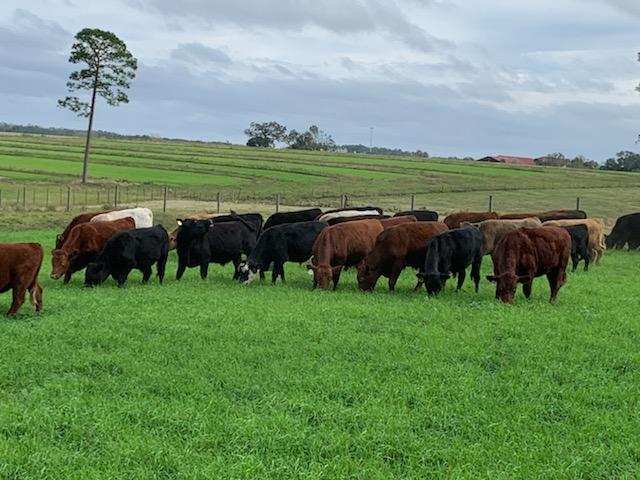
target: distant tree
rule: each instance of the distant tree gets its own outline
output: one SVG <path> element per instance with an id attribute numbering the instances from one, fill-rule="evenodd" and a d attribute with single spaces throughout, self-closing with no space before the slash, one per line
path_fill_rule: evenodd
<path id="1" fill-rule="evenodd" d="M 336 145 L 331 135 L 319 128 L 318 126 L 313 125 L 305 132 L 297 132 L 296 130 L 292 130 L 287 136 L 285 141 L 291 149 L 327 151 L 336 149 Z"/>
<path id="2" fill-rule="evenodd" d="M 540 158 L 536 160 L 536 164 L 544 166 L 558 166 L 565 167 L 568 163 L 568 159 L 561 153 L 551 153 Z"/>
<path id="3" fill-rule="evenodd" d="M 91 92 L 90 102 L 82 101 L 76 96 L 68 96 L 58 101 L 58 105 L 63 108 L 67 108 L 82 117 L 88 117 L 88 124 L 83 165 L 82 182 L 86 183 L 88 175 L 88 164 L 91 135 L 97 95 L 104 98 L 110 106 L 116 106 L 122 103 L 128 103 L 129 99 L 125 91 L 130 87 L 130 83 L 135 77 L 137 66 L 137 61 L 129 51 L 125 43 L 112 33 L 98 29 L 85 28 L 75 35 L 75 42 L 72 47 L 69 62 L 75 64 L 86 64 L 85 68 L 71 73 L 67 85 L 68 91 L 71 93 L 83 90 Z"/>
<path id="4" fill-rule="evenodd" d="M 286 137 L 287 128 L 275 121 L 269 122 L 251 122 L 250 126 L 243 132 L 250 138 L 247 142 L 247 146 L 258 147 L 271 148 L 275 146 L 275 142 L 280 141 L 284 141 Z"/>
<path id="5" fill-rule="evenodd" d="M 605 170 L 625 171 L 629 172 L 634 171 L 640 171 L 640 154 L 628 151 L 622 151 L 617 154 L 615 158 L 609 158 L 601 168 Z"/>

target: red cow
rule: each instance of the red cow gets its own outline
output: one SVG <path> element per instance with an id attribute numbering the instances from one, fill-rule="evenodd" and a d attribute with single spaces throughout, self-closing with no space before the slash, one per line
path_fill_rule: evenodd
<path id="1" fill-rule="evenodd" d="M 101 214 L 110 212 L 113 210 L 106 210 L 108 211 L 94 212 L 89 212 L 80 214 L 73 218 L 71 222 L 67 226 L 63 232 L 64 233 L 57 235 L 55 248 L 58 249 L 62 247 L 72 229 L 76 226 L 84 223 L 88 223 L 94 217 Z"/>
<path id="2" fill-rule="evenodd" d="M 378 235 L 383 232 L 382 224 L 377 220 L 362 220 L 358 221 L 343 223 L 325 228 L 318 236 L 313 245 L 311 261 L 308 265 L 314 275 L 314 288 L 317 286 L 323 289 L 328 289 L 332 280 L 334 290 L 336 289 L 342 269 L 358 265 L 374 247 Z"/>
<path id="3" fill-rule="evenodd" d="M 550 300 L 552 304 L 555 300 L 559 290 L 566 281 L 566 270 L 571 254 L 571 237 L 565 229 L 557 227 L 540 227 L 536 228 L 523 228 L 508 233 L 499 241 L 492 254 L 494 269 L 494 274 L 487 276 L 488 280 L 496 283 L 496 297 L 506 303 L 513 303 L 518 282 L 523 284 L 523 292 L 526 298 L 530 297 L 534 278 L 546 275 L 550 285 L 551 293 Z"/>
<path id="4" fill-rule="evenodd" d="M 386 219 L 381 219 L 380 221 L 382 225 L 384 230 L 403 224 L 410 223 L 414 223 L 418 222 L 417 217 L 410 215 L 404 216 L 399 216 Z"/>
<path id="5" fill-rule="evenodd" d="M 30 295 L 30 301 L 35 306 L 36 314 L 42 310 L 42 288 L 38 283 L 37 279 L 43 260 L 43 250 L 40 244 L 32 243 L 23 243 L 19 244 L 0 244 L 0 294 L 12 289 L 13 299 L 11 306 L 6 315 L 11 316 L 15 315 L 24 302 L 25 294 L 28 289 Z"/>
<path id="6" fill-rule="evenodd" d="M 487 220 L 492 219 L 498 219 L 498 214 L 494 212 L 459 212 L 448 215 L 444 220 L 445 225 L 446 224 L 449 229 L 457 229 L 461 227 L 461 223 L 466 222 L 472 223 L 476 223 Z"/>
<path id="7" fill-rule="evenodd" d="M 64 284 L 69 283 L 72 274 L 83 269 L 90 263 L 95 260 L 108 240 L 119 231 L 135 228 L 135 222 L 133 218 L 127 217 L 120 220 L 100 222 L 82 223 L 76 226 L 71 230 L 62 246 L 52 252 L 52 269 L 51 278 L 58 279 L 64 275 Z"/>

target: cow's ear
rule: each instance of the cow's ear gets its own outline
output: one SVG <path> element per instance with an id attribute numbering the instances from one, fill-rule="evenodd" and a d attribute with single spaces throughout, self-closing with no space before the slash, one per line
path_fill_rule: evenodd
<path id="1" fill-rule="evenodd" d="M 497 277 L 493 275 L 487 275 L 486 278 L 489 282 L 493 282 L 494 283 L 498 281 L 498 277 Z"/>

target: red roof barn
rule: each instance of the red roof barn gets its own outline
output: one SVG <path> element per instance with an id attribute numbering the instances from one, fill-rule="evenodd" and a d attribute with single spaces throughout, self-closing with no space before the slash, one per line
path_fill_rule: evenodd
<path id="1" fill-rule="evenodd" d="M 527 157 L 523 157 L 500 155 L 492 155 L 494 156 L 489 156 L 479 159 L 478 161 L 492 162 L 497 163 L 501 163 L 511 165 L 534 166 L 535 162 L 533 158 Z"/>

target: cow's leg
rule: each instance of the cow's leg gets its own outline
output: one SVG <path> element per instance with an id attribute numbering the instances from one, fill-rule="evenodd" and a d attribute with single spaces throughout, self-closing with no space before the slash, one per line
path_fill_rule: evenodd
<path id="1" fill-rule="evenodd" d="M 157 276 L 160 284 L 162 284 L 164 279 L 166 269 L 166 265 L 168 258 L 168 251 L 167 254 L 162 256 L 158 259 L 156 267 L 157 271 Z"/>
<path id="2" fill-rule="evenodd" d="M 259 277 L 261 282 L 263 282 L 265 279 L 265 274 L 263 270 L 261 268 L 259 271 Z"/>
<path id="3" fill-rule="evenodd" d="M 281 279 L 282 284 L 286 283 L 285 279 L 285 275 L 284 264 L 280 264 L 279 270 L 279 274 Z"/>
<path id="4" fill-rule="evenodd" d="M 424 282 L 418 278 L 417 283 L 413 290 L 415 292 L 419 291 L 424 284 Z"/>
<path id="5" fill-rule="evenodd" d="M 43 291 L 41 287 L 36 280 L 34 283 L 29 290 L 30 296 L 30 301 L 35 308 L 36 313 L 41 312 L 43 306 L 42 295 Z"/>
<path id="6" fill-rule="evenodd" d="M 472 263 L 471 276 L 475 286 L 475 292 L 478 293 L 479 289 L 480 280 L 481 276 L 480 273 L 482 261 L 482 254 L 481 256 L 476 257 Z"/>
<path id="7" fill-rule="evenodd" d="M 571 256 L 572 262 L 572 272 L 575 272 L 577 269 L 579 261 L 579 256 L 577 251 L 573 252 L 572 252 Z"/>
<path id="8" fill-rule="evenodd" d="M 130 269 L 119 272 L 115 273 L 114 272 L 113 276 L 119 288 L 122 288 L 126 282 L 131 269 Z"/>
<path id="9" fill-rule="evenodd" d="M 392 265 L 388 281 L 389 291 L 395 291 L 395 287 L 400 276 L 402 272 L 404 266 L 403 262 L 394 262 L 394 264 Z"/>
<path id="10" fill-rule="evenodd" d="M 585 267 L 584 265 L 584 270 L 585 272 L 588 271 L 589 266 L 590 262 L 590 255 L 587 249 L 583 253 L 582 258 L 584 261 Z"/>
<path id="11" fill-rule="evenodd" d="M 530 299 L 532 291 L 532 288 L 533 280 L 523 283 L 522 289 L 524 294 L 525 298 Z"/>
<path id="12" fill-rule="evenodd" d="M 200 264 L 200 273 L 201 279 L 205 280 L 207 278 L 208 274 L 209 263 L 208 262 L 204 262 Z"/>
<path id="13" fill-rule="evenodd" d="M 142 282 L 144 284 L 148 283 L 149 280 L 152 274 L 152 269 L 151 265 L 145 265 L 140 267 L 141 270 L 143 275 Z"/>
<path id="14" fill-rule="evenodd" d="M 338 285 L 342 269 L 342 266 L 339 266 L 334 269 L 333 270 L 332 276 L 333 284 L 333 290 L 336 290 Z"/>
<path id="15" fill-rule="evenodd" d="M 550 302 L 554 304 L 560 287 L 564 284 L 564 272 L 558 269 L 555 269 L 547 275 L 550 287 L 551 292 L 550 297 Z"/>
<path id="16" fill-rule="evenodd" d="M 11 306 L 6 315 L 8 316 L 12 316 L 16 314 L 24 302 L 26 290 L 24 286 L 20 285 L 13 288 L 12 293 L 12 302 Z"/>
<path id="17" fill-rule="evenodd" d="M 238 258 L 233 260 L 234 272 L 232 279 L 236 281 L 239 276 L 239 266 L 241 262 L 242 261 Z"/>
<path id="18" fill-rule="evenodd" d="M 464 283 L 466 276 L 466 271 L 467 270 L 463 269 L 456 273 L 458 273 L 458 278 L 456 291 L 460 291 Z"/>
<path id="19" fill-rule="evenodd" d="M 181 262 L 179 262 L 178 267 L 176 274 L 176 280 L 180 280 L 182 277 L 186 269 L 186 261 L 185 263 Z"/>
<path id="20" fill-rule="evenodd" d="M 69 284 L 70 281 L 73 273 L 69 267 L 65 273 L 63 281 L 63 284 Z"/>

